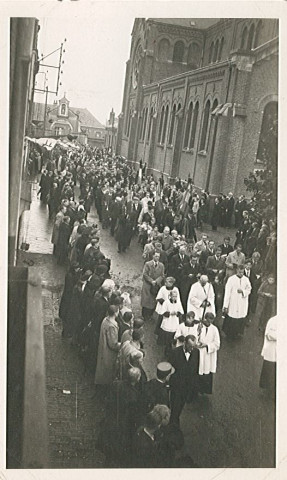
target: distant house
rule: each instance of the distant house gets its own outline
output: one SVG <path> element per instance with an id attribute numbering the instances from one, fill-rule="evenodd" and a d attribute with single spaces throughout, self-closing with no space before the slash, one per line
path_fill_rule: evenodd
<path id="1" fill-rule="evenodd" d="M 52 137 L 56 138 L 69 135 L 75 136 L 80 143 L 94 146 L 103 147 L 105 140 L 105 126 L 100 123 L 86 108 L 71 107 L 68 99 L 64 96 L 58 103 L 51 104 L 47 104 L 45 109 L 45 104 L 34 102 L 32 116 L 32 128 L 31 135 L 37 138 L 42 137 Z"/>

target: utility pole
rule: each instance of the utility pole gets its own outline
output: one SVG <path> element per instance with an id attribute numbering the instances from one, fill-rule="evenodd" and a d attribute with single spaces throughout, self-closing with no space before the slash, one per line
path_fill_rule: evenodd
<path id="1" fill-rule="evenodd" d="M 61 86 L 62 85 L 60 81 L 60 75 L 64 72 L 60 69 L 64 63 L 63 59 L 62 61 L 63 54 L 66 51 L 63 49 L 64 45 L 64 43 L 67 41 L 65 37 L 64 42 L 62 42 L 59 48 L 53 51 L 47 55 L 46 56 L 42 56 L 39 63 L 39 67 L 44 67 L 56 69 L 58 70 L 56 89 L 55 91 L 50 91 L 47 85 L 44 89 L 38 89 L 34 87 L 33 93 L 34 95 L 34 92 L 41 92 L 46 94 L 45 99 L 44 117 L 43 122 L 43 136 L 45 136 L 46 126 L 47 105 L 48 103 L 48 93 L 58 95 L 59 86 Z M 53 65 L 41 63 L 45 59 L 47 58 L 58 51 L 60 52 L 59 57 L 58 65 Z M 44 73 L 42 72 L 37 72 L 40 73 Z"/>
<path id="2" fill-rule="evenodd" d="M 43 137 L 45 137 L 46 123 L 47 107 L 48 91 L 48 86 L 46 86 L 46 90 L 45 103 L 44 115 L 43 130 Z"/>

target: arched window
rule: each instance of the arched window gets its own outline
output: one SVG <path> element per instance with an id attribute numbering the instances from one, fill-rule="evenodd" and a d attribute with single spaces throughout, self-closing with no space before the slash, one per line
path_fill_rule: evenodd
<path id="1" fill-rule="evenodd" d="M 126 119 L 126 124 L 125 133 L 127 137 L 128 135 L 128 128 L 130 113 L 128 109 Z"/>
<path id="2" fill-rule="evenodd" d="M 154 108 L 153 106 L 151 109 L 151 111 L 149 117 L 149 123 L 148 127 L 147 142 L 151 141 L 150 140 L 151 130 L 153 122 Z"/>
<path id="3" fill-rule="evenodd" d="M 175 121 L 176 109 L 176 105 L 174 105 L 171 113 L 170 128 L 169 133 L 168 144 L 171 145 L 173 144 L 173 139 L 174 129 Z"/>
<path id="4" fill-rule="evenodd" d="M 218 60 L 220 61 L 222 57 L 222 54 L 224 42 L 224 38 L 223 36 L 220 42 L 220 44 L 218 56 Z"/>
<path id="5" fill-rule="evenodd" d="M 210 110 L 210 101 L 208 100 L 205 105 L 203 121 L 201 134 L 200 149 L 201 150 L 205 150 L 206 144 L 207 135 L 208 131 L 209 120 Z"/>
<path id="6" fill-rule="evenodd" d="M 247 46 L 247 50 L 251 50 L 253 46 L 253 42 L 255 30 L 254 24 L 252 24 L 249 31 Z"/>
<path id="7" fill-rule="evenodd" d="M 158 141 L 160 144 L 161 140 L 163 127 L 164 116 L 165 112 L 165 107 L 163 106 L 161 110 L 160 123 L 158 135 Z"/>
<path id="8" fill-rule="evenodd" d="M 132 112 L 130 110 L 129 114 L 127 128 L 127 137 L 129 137 L 130 133 L 131 120 L 132 116 Z"/>
<path id="9" fill-rule="evenodd" d="M 242 49 L 246 49 L 247 43 L 248 31 L 247 26 L 245 26 L 242 33 L 241 39 L 241 43 L 240 48 Z"/>
<path id="10" fill-rule="evenodd" d="M 211 112 L 213 112 L 216 108 L 218 105 L 218 101 L 216 98 L 213 103 Z"/>
<path id="11" fill-rule="evenodd" d="M 144 110 L 143 110 L 139 118 L 139 140 L 141 140 L 142 139 L 143 125 Z"/>
<path id="12" fill-rule="evenodd" d="M 63 103 L 61 106 L 61 115 L 66 115 L 66 104 Z"/>
<path id="13" fill-rule="evenodd" d="M 187 114 L 185 129 L 184 143 L 183 147 L 186 148 L 188 148 L 189 143 L 189 139 L 191 127 L 191 123 L 193 108 L 193 104 L 194 103 L 190 102 Z"/>
<path id="14" fill-rule="evenodd" d="M 254 44 L 254 48 L 257 48 L 261 43 L 261 39 L 262 25 L 262 21 L 260 20 L 257 25 L 256 30 Z"/>
<path id="15" fill-rule="evenodd" d="M 218 38 L 215 44 L 213 58 L 213 62 L 217 62 L 218 58 L 219 42 Z"/>
<path id="16" fill-rule="evenodd" d="M 161 39 L 158 45 L 158 56 L 159 60 L 163 61 L 167 61 L 169 58 L 170 43 L 168 39 Z"/>
<path id="17" fill-rule="evenodd" d="M 212 42 L 210 46 L 209 55 L 209 63 L 212 63 L 213 59 L 214 43 Z"/>
<path id="18" fill-rule="evenodd" d="M 277 160 L 278 138 L 278 104 L 275 100 L 267 104 L 264 109 L 263 114 L 260 134 L 257 153 L 257 161 L 263 162 L 267 162 L 275 168 L 277 168 Z"/>
<path id="19" fill-rule="evenodd" d="M 198 118 L 199 108 L 199 104 L 197 101 L 194 108 L 192 123 L 192 127 L 191 134 L 189 142 L 189 148 L 193 148 L 194 147 L 196 134 Z"/>
<path id="20" fill-rule="evenodd" d="M 191 70 L 198 68 L 200 64 L 201 56 L 201 50 L 198 44 L 193 42 L 189 47 L 188 56 L 187 62 Z"/>
<path id="21" fill-rule="evenodd" d="M 168 104 L 165 109 L 165 114 L 164 119 L 163 130 L 162 134 L 161 143 L 164 144 L 166 139 L 167 128 L 169 112 L 169 109 Z"/>
<path id="22" fill-rule="evenodd" d="M 184 49 L 184 43 L 181 41 L 177 41 L 174 46 L 173 57 L 173 61 L 176 62 L 181 62 L 183 61 Z"/>
<path id="23" fill-rule="evenodd" d="M 143 133 L 142 137 L 143 141 L 145 139 L 146 129 L 147 123 L 148 113 L 148 109 L 146 106 L 143 120 Z"/>
<path id="24" fill-rule="evenodd" d="M 130 131 L 131 122 L 133 111 L 133 106 L 131 106 L 127 113 L 126 126 L 126 136 L 129 137 Z"/>

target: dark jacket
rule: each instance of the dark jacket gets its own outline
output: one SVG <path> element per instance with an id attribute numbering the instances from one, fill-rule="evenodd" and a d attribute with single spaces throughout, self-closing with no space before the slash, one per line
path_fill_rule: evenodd
<path id="1" fill-rule="evenodd" d="M 178 252 L 170 258 L 169 274 L 175 278 L 178 284 L 182 281 L 184 266 L 188 264 L 189 264 L 189 257 L 186 255 L 184 255 L 182 260 Z"/>
<path id="2" fill-rule="evenodd" d="M 216 255 L 211 255 L 213 256 L 209 256 L 206 263 L 206 269 L 207 275 L 208 275 L 211 282 L 220 271 L 225 270 L 225 260 L 222 258 L 220 256 L 218 260 L 215 256 Z M 217 270 L 217 272 L 212 271 L 214 270 Z"/>
<path id="3" fill-rule="evenodd" d="M 157 379 L 153 379 L 149 381 L 144 385 L 143 393 L 145 408 L 146 413 L 150 412 L 156 404 L 170 406 L 169 392 L 169 388 L 166 383 L 162 383 Z"/>
<path id="4" fill-rule="evenodd" d="M 191 353 L 187 361 L 184 351 L 183 346 L 179 346 L 170 352 L 169 357 L 169 361 L 175 369 L 175 373 L 170 377 L 170 383 L 171 389 L 175 389 L 183 392 L 188 389 L 190 391 L 196 392 L 198 390 L 199 376 L 198 372 L 199 370 L 199 349 L 194 348 Z"/>

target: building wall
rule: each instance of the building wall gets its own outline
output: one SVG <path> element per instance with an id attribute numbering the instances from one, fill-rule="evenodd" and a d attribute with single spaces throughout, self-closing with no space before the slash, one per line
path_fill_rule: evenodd
<path id="1" fill-rule="evenodd" d="M 9 112 L 10 122 L 9 145 L 9 227 L 8 231 L 9 265 L 15 265 L 18 246 L 19 221 L 24 208 L 29 207 L 29 194 L 27 190 L 26 180 L 23 174 L 24 154 L 24 137 L 26 130 L 29 117 L 30 100 L 29 95 L 33 89 L 34 75 L 37 57 L 34 53 L 37 40 L 38 20 L 34 18 L 12 18 L 10 23 L 11 29 L 10 43 L 11 49 L 10 62 L 10 97 Z M 22 201 L 23 195 L 25 201 Z"/>
<path id="2" fill-rule="evenodd" d="M 247 112 L 243 141 L 243 145 L 241 155 L 240 167 L 237 176 L 237 184 L 242 186 L 247 175 L 256 168 L 256 157 L 262 120 L 264 107 L 270 101 L 278 101 L 278 74 L 278 57 L 273 57 L 253 66 L 250 90 L 246 104 L 247 106 Z"/>

